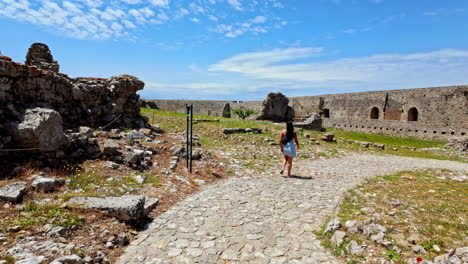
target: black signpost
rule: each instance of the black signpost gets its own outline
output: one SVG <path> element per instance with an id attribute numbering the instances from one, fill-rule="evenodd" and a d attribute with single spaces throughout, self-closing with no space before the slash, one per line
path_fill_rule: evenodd
<path id="1" fill-rule="evenodd" d="M 186 166 L 190 173 L 192 173 L 192 159 L 193 135 L 192 131 L 193 127 L 193 105 L 186 105 L 187 119 L 186 140 Z"/>

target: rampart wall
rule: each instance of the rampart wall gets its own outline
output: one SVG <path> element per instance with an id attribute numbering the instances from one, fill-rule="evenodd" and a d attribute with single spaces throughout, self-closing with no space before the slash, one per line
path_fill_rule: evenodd
<path id="1" fill-rule="evenodd" d="M 404 136 L 428 139 L 447 139 L 451 137 L 467 136 L 468 128 L 468 86 L 450 86 L 448 87 L 440 87 L 382 91 L 324 95 L 318 96 L 292 97 L 289 103 L 294 109 L 297 115 L 308 115 L 319 114 L 323 119 L 323 127 L 334 127 L 348 130 L 397 136 Z M 251 109 L 260 112 L 262 108 L 262 101 L 237 102 L 227 101 L 198 101 L 176 100 L 151 100 L 156 102 L 160 109 L 168 111 L 185 112 L 185 104 L 194 104 L 196 113 L 207 114 L 220 117 L 224 105 L 229 102 L 231 109 L 242 108 Z"/>

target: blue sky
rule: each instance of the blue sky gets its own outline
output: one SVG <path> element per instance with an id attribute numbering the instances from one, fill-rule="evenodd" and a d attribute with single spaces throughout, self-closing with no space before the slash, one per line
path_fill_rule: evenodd
<path id="1" fill-rule="evenodd" d="M 0 52 L 19 62 L 23 62 L 28 48 L 34 42 L 48 43 L 54 57 L 61 65 L 61 71 L 72 77 L 107 77 L 123 74 L 134 74 L 147 84 L 140 93 L 143 98 L 162 99 L 198 99 L 261 100 L 270 92 L 282 92 L 288 96 L 315 95 L 321 94 L 468 84 L 468 0 L 420 0 L 416 1 L 400 0 L 184 0 L 70 0 L 66 1 L 44 0 L 0 0 Z"/>

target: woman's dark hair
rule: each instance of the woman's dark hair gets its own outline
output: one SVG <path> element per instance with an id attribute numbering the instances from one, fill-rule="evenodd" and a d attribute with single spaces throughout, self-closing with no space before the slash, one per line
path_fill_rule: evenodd
<path id="1" fill-rule="evenodd" d="M 295 132 L 294 134 L 294 130 L 293 123 L 289 121 L 289 122 L 286 123 L 286 134 L 282 139 L 282 143 L 285 144 L 293 139 Z"/>

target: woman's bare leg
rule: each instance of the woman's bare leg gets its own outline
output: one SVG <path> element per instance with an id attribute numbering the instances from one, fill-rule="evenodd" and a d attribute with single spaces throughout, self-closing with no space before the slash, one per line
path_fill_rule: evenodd
<path id="1" fill-rule="evenodd" d="M 287 163 L 287 156 L 284 156 L 282 166 L 281 172 L 283 172 L 285 169 L 285 167 Z"/>
<path id="2" fill-rule="evenodd" d="M 292 167 L 293 159 L 292 157 L 288 157 L 288 172 L 287 176 L 290 177 L 291 175 L 291 171 Z"/>

